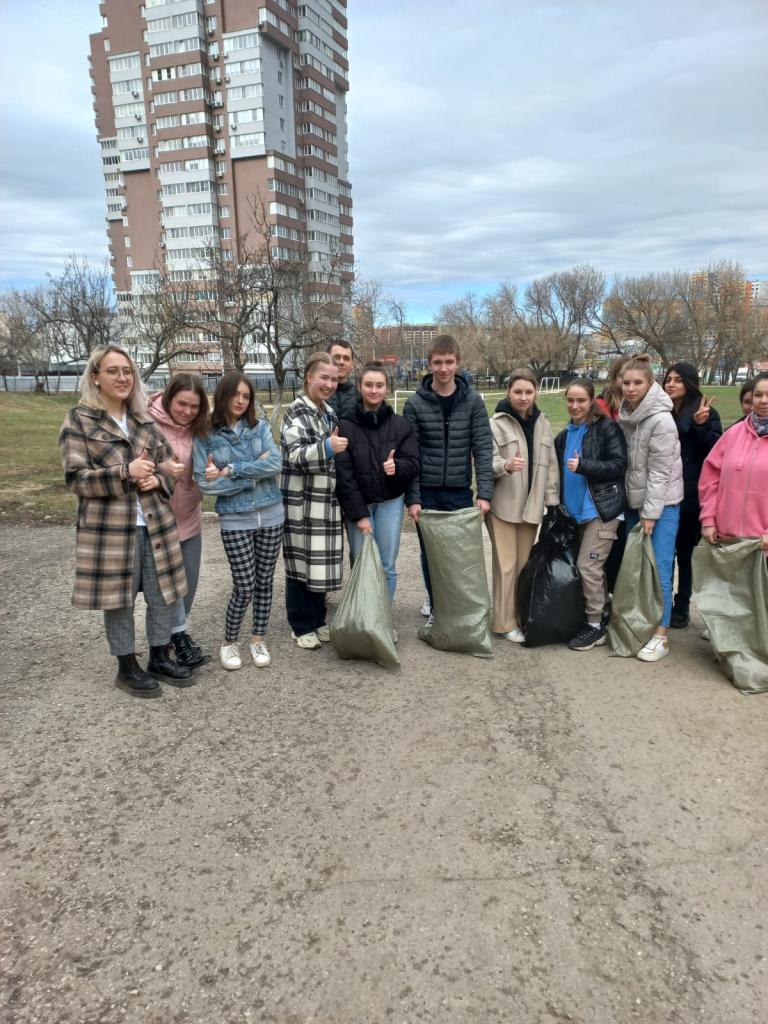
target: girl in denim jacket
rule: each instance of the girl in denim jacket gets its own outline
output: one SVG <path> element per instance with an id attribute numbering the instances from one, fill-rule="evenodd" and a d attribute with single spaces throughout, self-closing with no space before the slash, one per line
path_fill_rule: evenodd
<path id="1" fill-rule="evenodd" d="M 215 495 L 223 545 L 230 565 L 233 587 L 226 613 L 224 642 L 220 650 L 220 662 L 225 669 L 234 670 L 242 666 L 239 645 L 239 634 L 248 605 L 252 601 L 253 626 L 250 647 L 251 658 L 257 667 L 267 667 L 272 661 L 264 641 L 271 609 L 275 566 L 282 542 L 284 514 L 279 481 L 281 457 L 266 420 L 258 418 L 255 407 L 255 394 L 251 382 L 241 372 L 228 372 L 219 382 L 214 397 L 210 432 L 203 438 L 195 439 L 193 460 L 195 480 L 203 493 Z"/>

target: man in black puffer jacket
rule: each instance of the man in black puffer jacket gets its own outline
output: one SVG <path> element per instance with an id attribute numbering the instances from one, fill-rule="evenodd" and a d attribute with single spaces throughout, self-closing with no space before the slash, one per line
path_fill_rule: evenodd
<path id="1" fill-rule="evenodd" d="M 421 463 L 419 476 L 410 484 L 405 496 L 410 516 L 418 526 L 421 510 L 453 511 L 473 506 L 472 481 L 473 461 L 477 488 L 476 505 L 484 515 L 488 512 L 493 494 L 493 443 L 488 414 L 482 399 L 459 373 L 460 348 L 452 336 L 440 335 L 432 342 L 428 354 L 431 373 L 426 374 L 415 394 L 404 404 L 403 415 L 415 426 Z M 431 607 L 431 584 L 424 549 L 421 545 L 422 569 Z"/>
<path id="2" fill-rule="evenodd" d="M 341 339 L 336 339 L 327 349 L 338 371 L 338 385 L 335 393 L 328 399 L 328 403 L 334 411 L 339 419 L 345 416 L 353 416 L 360 394 L 355 384 L 350 378 L 354 365 L 354 355 L 351 343 Z"/>

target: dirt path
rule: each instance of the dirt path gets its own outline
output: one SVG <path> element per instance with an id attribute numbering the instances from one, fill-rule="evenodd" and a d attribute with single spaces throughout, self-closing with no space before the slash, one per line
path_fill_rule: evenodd
<path id="1" fill-rule="evenodd" d="M 72 532 L 65 528 L 28 530 L 11 526 L 3 531 L 2 832 L 0 842 L 0 1021 L 177 1024 L 248 1022 L 343 1024 L 485 1022 L 614 1024 L 763 1024 L 768 998 L 766 768 L 768 697 L 743 698 L 723 679 L 696 630 L 673 636 L 674 654 L 656 667 L 559 649 L 524 650 L 499 640 L 492 662 L 436 653 L 415 639 L 422 594 L 414 535 L 405 535 L 396 616 L 403 666 L 399 673 L 337 660 L 331 649 L 301 653 L 289 639 L 280 587 L 273 617 L 270 670 L 205 668 L 196 687 L 142 703 L 115 690 L 99 615 L 71 610 Z M 195 635 L 215 652 L 229 581 L 217 530 L 206 526 L 204 572 L 195 617 Z"/>

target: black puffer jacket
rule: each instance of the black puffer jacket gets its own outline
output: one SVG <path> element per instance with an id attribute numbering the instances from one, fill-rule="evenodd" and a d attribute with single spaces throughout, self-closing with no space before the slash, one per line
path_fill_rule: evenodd
<path id="1" fill-rule="evenodd" d="M 606 416 L 597 419 L 589 426 L 584 436 L 578 468 L 576 472 L 586 477 L 589 491 L 600 518 L 604 523 L 614 519 L 626 509 L 627 502 L 624 482 L 628 464 L 627 446 L 623 432 L 613 420 Z M 563 485 L 564 461 L 567 433 L 565 428 L 555 437 L 555 447 L 558 463 L 561 469 L 561 501 L 563 496 Z"/>
<path id="2" fill-rule="evenodd" d="M 359 400 L 351 417 L 342 418 L 339 425 L 339 435 L 349 439 L 348 449 L 335 455 L 336 487 L 337 497 L 348 521 L 356 522 L 368 515 L 368 505 L 401 497 L 412 480 L 417 477 L 419 470 L 419 452 L 413 427 L 404 417 L 394 414 L 390 406 L 384 403 L 378 413 L 366 412 Z M 396 473 L 388 477 L 383 470 L 383 464 L 394 449 Z"/>
<path id="3" fill-rule="evenodd" d="M 701 396 L 697 396 L 694 402 L 684 404 L 678 413 L 673 413 L 680 441 L 683 472 L 684 495 L 681 512 L 699 515 L 698 483 L 703 463 L 723 432 L 721 420 L 716 410 L 710 406 L 710 417 L 702 426 L 693 422 L 693 415 L 698 409 L 701 403 Z"/>
<path id="4" fill-rule="evenodd" d="M 349 380 L 339 384 L 335 393 L 328 399 L 327 403 L 334 411 L 339 419 L 346 416 L 354 416 L 356 406 L 360 398 L 360 394 L 357 387 L 353 382 Z"/>
<path id="5" fill-rule="evenodd" d="M 452 413 L 448 422 L 444 422 L 441 406 L 432 388 L 432 374 L 426 374 L 415 394 L 406 401 L 402 414 L 415 426 L 421 462 L 420 475 L 406 490 L 406 501 L 408 505 L 421 503 L 421 487 L 432 489 L 471 487 L 473 459 L 478 498 L 490 501 L 493 496 L 493 443 L 488 414 L 482 398 L 472 389 L 464 378 L 458 375 L 455 379 L 457 391 Z"/>

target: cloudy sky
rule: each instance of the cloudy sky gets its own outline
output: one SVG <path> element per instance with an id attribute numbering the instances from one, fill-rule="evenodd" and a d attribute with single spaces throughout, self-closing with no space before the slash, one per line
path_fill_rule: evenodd
<path id="1" fill-rule="evenodd" d="M 349 137 L 358 271 L 406 301 L 412 318 L 428 317 L 441 304 L 470 290 L 487 291 L 502 279 L 524 283 L 537 275 L 586 261 L 599 266 L 608 276 L 671 268 L 694 269 L 715 258 L 740 259 L 752 277 L 768 278 L 768 72 L 768 6 L 764 0 L 486 0 L 452 5 L 436 0 L 351 0 L 349 7 L 351 80 Z M 2 51 L 6 95 L 0 189 L 0 286 L 30 284 L 59 269 L 68 251 L 100 263 L 106 253 L 102 186 L 87 67 L 88 34 L 99 26 L 98 0 L 5 0 Z"/>

